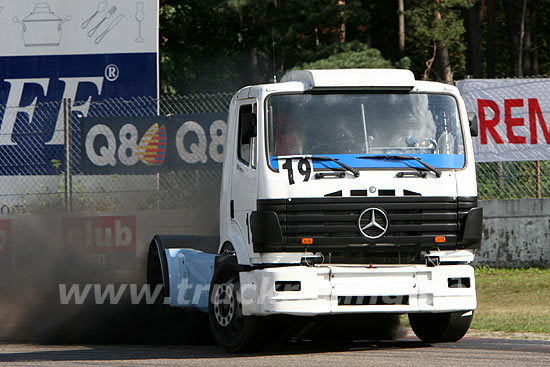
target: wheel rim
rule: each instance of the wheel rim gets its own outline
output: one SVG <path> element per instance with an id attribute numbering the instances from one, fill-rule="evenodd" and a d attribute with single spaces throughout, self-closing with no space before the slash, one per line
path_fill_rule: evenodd
<path id="1" fill-rule="evenodd" d="M 214 311 L 214 315 L 216 320 L 219 325 L 225 328 L 229 326 L 236 319 L 235 315 L 236 311 L 236 298 L 234 285 L 230 283 L 224 283 L 217 287 L 215 292 L 213 301 Z"/>

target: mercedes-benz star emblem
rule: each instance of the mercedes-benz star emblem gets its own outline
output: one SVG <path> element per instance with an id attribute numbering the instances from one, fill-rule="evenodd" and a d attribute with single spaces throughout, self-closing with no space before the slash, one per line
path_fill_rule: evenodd
<path id="1" fill-rule="evenodd" d="M 388 228 L 389 222 L 387 215 L 382 209 L 376 208 L 368 208 L 361 213 L 359 217 L 358 222 L 359 229 L 361 233 L 365 238 L 372 239 L 376 239 L 382 237 L 386 233 Z"/>

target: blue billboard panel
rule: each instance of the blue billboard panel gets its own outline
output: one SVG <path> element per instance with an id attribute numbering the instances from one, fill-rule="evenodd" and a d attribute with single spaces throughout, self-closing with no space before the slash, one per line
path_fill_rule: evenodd
<path id="1" fill-rule="evenodd" d="M 140 117 L 102 117 L 81 119 L 81 144 L 82 150 L 79 172 L 85 174 L 149 174 L 171 170 L 193 171 L 206 169 L 219 170 L 223 161 L 227 127 L 225 120 L 227 116 L 224 112 L 174 115 L 167 117 L 160 116 Z"/>
<path id="2" fill-rule="evenodd" d="M 131 100 L 137 96 L 150 97 L 149 102 L 142 104 L 143 114 L 150 114 L 156 110 L 155 98 L 157 94 L 156 61 L 157 55 L 153 53 L 143 54 L 76 55 L 24 57 L 0 57 L 0 69 L 4 77 L 0 83 L 0 156 L 3 162 L 0 166 L 0 175 L 15 175 L 58 174 L 51 160 L 64 161 L 64 121 L 61 101 L 65 98 L 71 99 L 73 114 L 77 117 L 119 113 L 124 114 L 128 112 L 123 104 L 117 107 L 116 102 L 111 103 L 111 110 L 103 111 L 103 106 L 97 102 L 108 100 Z M 134 103 L 132 114 L 139 114 Z M 143 69 L 151 69 L 151 73 L 143 73 Z"/>

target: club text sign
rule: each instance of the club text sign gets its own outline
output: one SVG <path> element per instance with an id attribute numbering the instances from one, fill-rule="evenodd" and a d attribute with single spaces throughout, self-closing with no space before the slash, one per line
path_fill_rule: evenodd
<path id="1" fill-rule="evenodd" d="M 135 266 L 137 235 L 136 220 L 136 216 L 93 216 L 89 217 L 78 217 L 64 218 L 62 226 L 64 244 L 68 249 L 81 252 L 87 254 L 89 262 L 96 264 L 101 267 L 109 268 L 118 270 L 131 269 Z"/>

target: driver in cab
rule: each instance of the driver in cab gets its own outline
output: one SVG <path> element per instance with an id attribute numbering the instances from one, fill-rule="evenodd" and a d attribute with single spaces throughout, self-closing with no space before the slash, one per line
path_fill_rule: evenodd
<path id="1" fill-rule="evenodd" d="M 295 125 L 288 116 L 282 113 L 279 113 L 274 115 L 274 137 L 275 135 L 274 148 L 275 156 L 293 155 L 298 154 L 303 154 L 304 141 L 303 134 L 297 129 Z"/>

